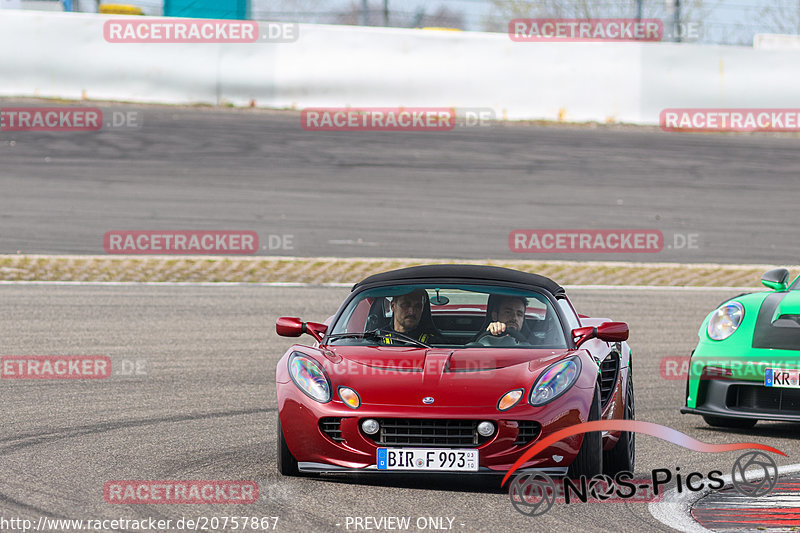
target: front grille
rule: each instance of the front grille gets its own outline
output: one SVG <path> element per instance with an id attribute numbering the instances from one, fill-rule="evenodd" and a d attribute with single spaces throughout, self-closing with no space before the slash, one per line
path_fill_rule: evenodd
<path id="1" fill-rule="evenodd" d="M 478 434 L 476 429 L 479 421 L 473 420 L 443 419 L 378 419 L 380 430 L 376 435 L 364 435 L 374 440 L 380 445 L 385 446 L 477 447 L 492 437 L 483 437 Z"/>
<path id="2" fill-rule="evenodd" d="M 778 413 L 800 414 L 800 390 L 775 387 L 769 387 L 753 385 L 731 385 L 728 389 L 726 403 L 727 407 L 742 410 L 754 410 Z"/>
<path id="3" fill-rule="evenodd" d="M 604 407 L 611 398 L 615 387 L 619 370 L 619 355 L 615 352 L 611 352 L 600 364 L 600 374 L 601 402 Z"/>
<path id="4" fill-rule="evenodd" d="M 342 418 L 338 417 L 328 417 L 320 419 L 319 426 L 323 433 L 336 442 L 341 442 L 345 440 L 341 435 L 341 431 L 340 426 Z"/>
<path id="5" fill-rule="evenodd" d="M 539 435 L 541 431 L 541 426 L 538 422 L 532 421 L 518 421 L 519 432 L 516 440 L 514 444 L 517 445 L 525 445 L 536 439 Z"/>

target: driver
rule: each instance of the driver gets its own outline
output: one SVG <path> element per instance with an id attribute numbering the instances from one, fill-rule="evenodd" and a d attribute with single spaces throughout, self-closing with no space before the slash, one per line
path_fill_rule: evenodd
<path id="1" fill-rule="evenodd" d="M 425 305 L 427 295 L 425 289 L 419 288 L 409 293 L 397 296 L 393 298 L 390 305 L 393 315 L 392 331 L 425 343 L 435 342 L 433 333 L 420 325 Z M 382 338 L 381 344 L 392 344 L 394 343 L 390 333 Z"/>
<path id="2" fill-rule="evenodd" d="M 510 335 L 518 341 L 526 341 L 522 333 L 527 305 L 527 299 L 521 296 L 503 296 L 491 312 L 491 322 L 485 330 L 494 336 Z"/>

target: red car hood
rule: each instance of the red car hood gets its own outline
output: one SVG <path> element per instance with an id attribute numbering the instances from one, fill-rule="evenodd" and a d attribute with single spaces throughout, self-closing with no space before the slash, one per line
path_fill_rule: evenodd
<path id="1" fill-rule="evenodd" d="M 434 397 L 433 407 L 495 405 L 502 394 L 517 388 L 524 388 L 527 394 L 542 370 L 554 362 L 576 352 L 565 350 L 519 349 L 515 348 L 499 349 L 482 348 L 466 349 L 424 349 L 420 348 L 329 346 L 329 350 L 343 359 L 332 366 L 331 378 L 335 385 L 345 385 L 356 389 L 365 404 L 422 405 L 422 397 Z M 338 357 L 327 358 L 329 363 Z"/>
<path id="2" fill-rule="evenodd" d="M 519 349 L 515 348 L 497 349 L 483 348 L 461 349 L 433 349 L 386 347 L 360 347 L 328 346 L 329 350 L 348 360 L 374 368 L 420 371 L 432 363 L 445 364 L 448 371 L 460 371 L 493 370 L 544 359 L 550 361 L 560 358 L 555 356 L 563 355 L 568 350 L 548 349 Z"/>

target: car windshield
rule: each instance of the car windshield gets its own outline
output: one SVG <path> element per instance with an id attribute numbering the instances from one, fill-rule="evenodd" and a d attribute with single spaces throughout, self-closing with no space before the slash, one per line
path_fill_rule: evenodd
<path id="1" fill-rule="evenodd" d="M 557 313 L 548 298 L 540 292 L 497 286 L 478 286 L 421 284 L 381 287 L 360 292 L 347 306 L 325 336 L 324 343 L 331 345 L 377 345 L 463 348 L 533 348 L 562 349 L 567 347 L 565 336 Z"/>

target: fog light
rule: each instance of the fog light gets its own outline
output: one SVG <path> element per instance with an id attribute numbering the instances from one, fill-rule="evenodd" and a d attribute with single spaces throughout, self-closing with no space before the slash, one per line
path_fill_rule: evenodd
<path id="1" fill-rule="evenodd" d="M 477 430 L 480 435 L 484 437 L 488 437 L 494 434 L 495 428 L 493 423 L 486 421 L 480 422 L 477 427 Z"/>
<path id="2" fill-rule="evenodd" d="M 371 435 L 375 434 L 379 431 L 380 427 L 378 421 L 373 419 L 365 419 L 361 425 L 362 429 L 366 434 Z"/>

